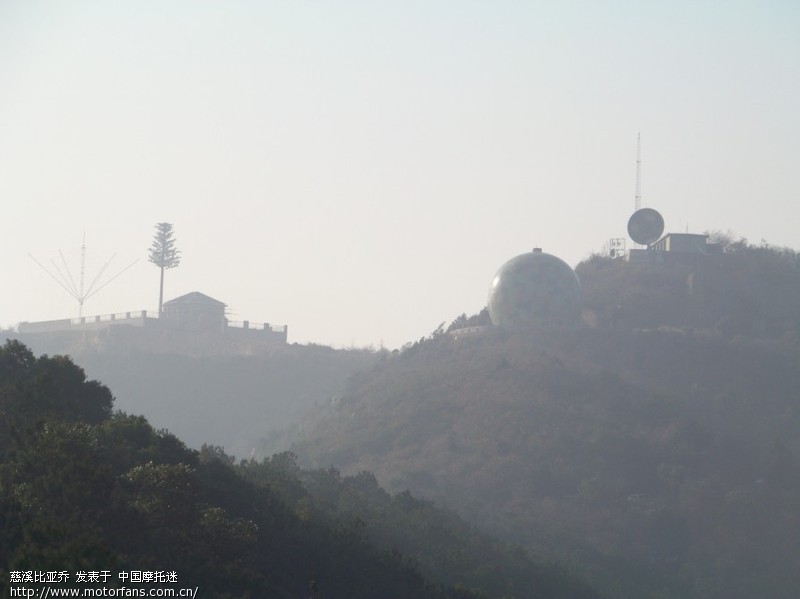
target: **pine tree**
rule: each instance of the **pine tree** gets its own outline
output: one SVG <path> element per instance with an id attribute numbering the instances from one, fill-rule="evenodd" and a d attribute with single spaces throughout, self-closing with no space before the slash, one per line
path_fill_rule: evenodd
<path id="1" fill-rule="evenodd" d="M 151 247 L 149 251 L 149 261 L 160 268 L 160 285 L 158 309 L 159 316 L 161 316 L 163 311 L 163 303 L 164 271 L 176 267 L 180 264 L 180 251 L 176 249 L 172 223 L 158 223 Z"/>

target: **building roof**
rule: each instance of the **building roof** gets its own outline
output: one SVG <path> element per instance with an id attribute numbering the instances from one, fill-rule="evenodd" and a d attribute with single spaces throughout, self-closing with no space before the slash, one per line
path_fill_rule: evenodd
<path id="1" fill-rule="evenodd" d="M 679 233 L 667 233 L 656 242 L 654 244 L 663 242 L 667 240 L 671 240 L 686 244 L 698 244 L 705 245 L 709 237 L 709 234 Z"/>
<path id="2" fill-rule="evenodd" d="M 709 235 L 705 234 L 677 233 L 668 233 L 649 247 L 657 252 L 663 252 L 689 254 L 705 254 L 716 251 L 718 247 L 717 245 L 708 243 Z"/>
<path id="3" fill-rule="evenodd" d="M 201 304 L 219 306 L 225 307 L 224 302 L 219 301 L 204 294 L 196 291 L 195 292 L 191 292 L 163 303 L 164 305 L 191 304 Z"/>

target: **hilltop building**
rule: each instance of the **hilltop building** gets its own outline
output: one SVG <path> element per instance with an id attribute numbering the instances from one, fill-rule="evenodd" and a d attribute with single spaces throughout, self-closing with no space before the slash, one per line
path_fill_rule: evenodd
<path id="1" fill-rule="evenodd" d="M 720 246 L 709 242 L 709 234 L 671 233 L 664 234 L 664 220 L 659 212 L 651 208 L 643 208 L 637 210 L 630 218 L 627 226 L 629 235 L 635 243 L 646 246 L 646 249 L 634 248 L 625 253 L 625 240 L 620 238 L 611 239 L 609 243 L 609 254 L 612 259 L 624 258 L 632 262 L 668 262 L 692 260 L 699 256 L 720 252 Z"/>
<path id="2" fill-rule="evenodd" d="M 698 253 L 705 254 L 712 253 L 717 246 L 708 242 L 709 235 L 703 234 L 676 233 L 668 233 L 651 245 L 653 251 L 660 252 Z"/>
<path id="3" fill-rule="evenodd" d="M 284 325 L 271 325 L 267 323 L 252 323 L 246 320 L 240 322 L 230 321 L 225 314 L 226 304 L 199 292 L 194 291 L 163 303 L 163 315 L 145 310 L 79 318 L 19 323 L 18 333 L 47 333 L 67 331 L 96 331 L 118 326 L 141 327 L 198 333 L 212 333 L 250 340 L 259 340 L 277 343 L 287 343 L 288 327 Z"/>
<path id="4" fill-rule="evenodd" d="M 630 249 L 627 255 L 628 260 L 634 262 L 665 262 L 690 259 L 700 256 L 717 253 L 721 250 L 719 244 L 709 243 L 709 236 L 705 234 L 677 233 L 668 233 L 653 243 L 646 249 Z"/>
<path id="5" fill-rule="evenodd" d="M 170 328 L 197 331 L 222 331 L 227 325 L 227 319 L 225 315 L 225 304 L 204 294 L 194 291 L 163 303 L 163 320 Z"/>

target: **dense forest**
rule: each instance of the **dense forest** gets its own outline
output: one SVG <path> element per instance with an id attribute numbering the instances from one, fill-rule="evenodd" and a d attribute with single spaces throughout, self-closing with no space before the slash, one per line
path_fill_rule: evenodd
<path id="1" fill-rule="evenodd" d="M 37 357 L 19 341 L 8 341 L 0 350 L 0 590 L 6 597 L 12 571 L 66 571 L 72 578 L 58 587 L 87 585 L 75 579 L 75 572 L 112 571 L 106 589 L 127 586 L 113 575 L 125 571 L 176 571 L 180 588 L 198 588 L 201 597 L 234 598 L 391 598 L 472 599 L 491 597 L 568 597 L 592 599 L 600 596 L 583 583 L 553 565 L 532 562 L 524 552 L 481 535 L 456 516 L 405 493 L 388 495 L 367 472 L 346 478 L 333 470 L 301 471 L 291 453 L 260 460 L 242 460 L 238 464 L 219 447 L 206 445 L 193 451 L 168 432 L 155 430 L 145 419 L 113 411 L 113 398 L 108 388 L 91 379 L 66 356 Z"/>
<path id="2" fill-rule="evenodd" d="M 609 597 L 717 598 L 794 597 L 800 585 L 800 439 L 800 257 L 792 251 L 727 240 L 721 253 L 662 263 L 636 264 L 596 256 L 578 266 L 584 297 L 584 325 L 570 329 L 505 330 L 487 325 L 485 314 L 461 318 L 352 377 L 344 392 L 312 412 L 292 434 L 301 463 L 322 468 L 333 463 L 347 474 L 369 469 L 391 491 L 407 490 L 447 505 L 485 529 L 580 571 Z"/>

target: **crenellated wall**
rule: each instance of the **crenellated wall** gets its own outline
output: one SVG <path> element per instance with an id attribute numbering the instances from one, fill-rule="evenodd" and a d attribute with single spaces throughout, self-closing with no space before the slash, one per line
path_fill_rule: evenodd
<path id="1" fill-rule="evenodd" d="M 158 328 L 166 330 L 177 328 L 186 329 L 185 323 L 181 321 L 174 321 L 169 318 L 159 318 L 158 312 L 138 311 L 66 319 L 32 322 L 21 322 L 17 327 L 18 333 L 47 333 L 69 331 L 95 331 L 104 329 L 114 326 L 124 326 Z M 248 321 L 235 322 L 225 319 L 220 334 L 230 337 L 245 340 L 252 340 L 259 339 L 276 343 L 286 343 L 288 338 L 288 325 L 271 325 L 267 323 L 252 323 Z"/>

